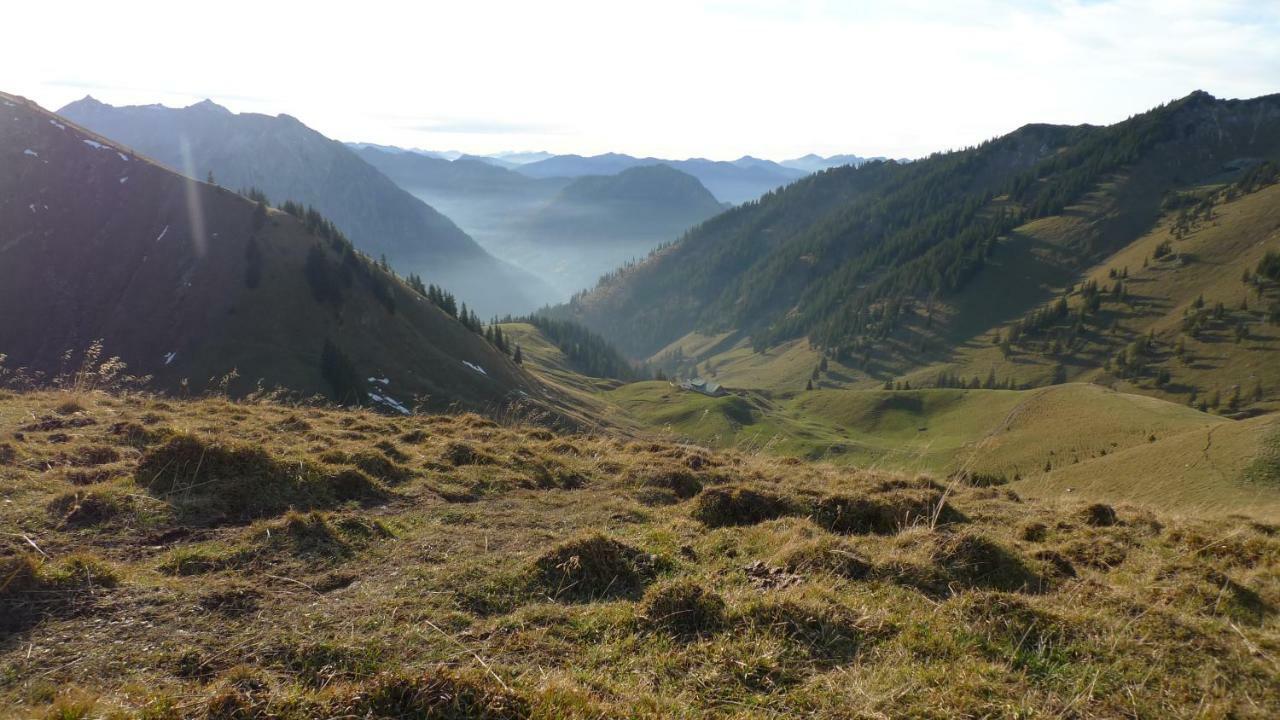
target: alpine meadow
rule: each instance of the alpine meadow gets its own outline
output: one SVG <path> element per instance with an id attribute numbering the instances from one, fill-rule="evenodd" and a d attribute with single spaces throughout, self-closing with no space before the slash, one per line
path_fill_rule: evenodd
<path id="1" fill-rule="evenodd" d="M 976 0 L 964 3 L 585 3 L 224 3 L 215 14 L 163 3 L 127 3 L 111 11 L 76 0 L 5 7 L 0 85 L 0 717 L 69 720 L 784 718 L 1280 718 L 1280 84 L 1280 7 L 1231 0 L 1189 4 L 1136 0 Z"/>

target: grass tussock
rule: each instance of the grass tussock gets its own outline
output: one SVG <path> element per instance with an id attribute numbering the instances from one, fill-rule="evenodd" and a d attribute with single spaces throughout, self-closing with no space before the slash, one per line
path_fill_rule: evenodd
<path id="1" fill-rule="evenodd" d="M 726 604 L 722 597 L 695 581 L 684 579 L 670 581 L 651 587 L 645 594 L 639 606 L 639 613 L 648 627 L 686 638 L 708 635 L 716 632 L 724 626 L 726 621 Z"/>
<path id="2" fill-rule="evenodd" d="M 636 548 L 602 534 L 594 533 L 561 543 L 539 557 L 534 564 L 534 586 L 552 599 L 581 602 L 637 596 L 659 571 L 660 559 Z"/>
<path id="3" fill-rule="evenodd" d="M 283 461 L 257 446 L 224 443 L 188 434 L 174 436 L 162 445 L 147 450 L 141 457 L 136 474 L 139 484 L 154 495 L 175 504 L 187 515 L 211 521 L 244 520 L 278 514 L 288 509 L 307 509 L 333 506 L 347 500 L 374 499 L 381 494 L 374 485 L 347 474 L 331 475 L 306 460 Z"/>
<path id="4" fill-rule="evenodd" d="M 789 572 L 800 574 L 826 573 L 852 580 L 860 580 L 865 578 L 872 572 L 872 565 L 856 548 L 843 540 L 833 537 L 820 537 L 791 544 L 782 549 L 776 556 L 776 561 Z"/>
<path id="5" fill-rule="evenodd" d="M 726 527 L 756 524 L 794 513 L 794 505 L 784 496 L 774 493 L 741 486 L 732 485 L 706 489 L 694 499 L 693 517 L 708 527 Z"/>
<path id="6" fill-rule="evenodd" d="M 71 556 L 54 564 L 30 553 L 0 557 L 0 631 L 13 632 L 21 629 L 45 616 L 65 613 L 90 604 L 97 592 L 116 587 L 119 583 L 119 576 L 115 569 L 96 557 L 80 554 Z"/>

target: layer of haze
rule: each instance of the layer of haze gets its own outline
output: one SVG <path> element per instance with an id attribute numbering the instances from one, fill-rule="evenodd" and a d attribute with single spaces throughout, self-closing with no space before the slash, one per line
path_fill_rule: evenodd
<path id="1" fill-rule="evenodd" d="M 0 87 L 54 108 L 89 93 L 110 104 L 162 103 L 182 106 L 208 97 L 235 110 L 294 115 L 333 138 L 482 153 L 511 149 L 729 159 L 746 153 L 778 159 L 807 153 L 912 156 L 972 144 L 1030 122 L 1109 123 L 1199 88 L 1221 97 L 1250 97 L 1280 90 L 1280 3 L 1251 1 L 1115 0 L 824 2 L 815 1 L 485 2 L 225 2 L 197 6 L 169 1 L 107 4 L 74 1 L 8 3 L 0 58 Z"/>

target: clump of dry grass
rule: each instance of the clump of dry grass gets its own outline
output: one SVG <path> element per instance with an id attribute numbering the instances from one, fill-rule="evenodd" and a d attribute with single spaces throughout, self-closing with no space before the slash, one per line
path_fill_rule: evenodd
<path id="1" fill-rule="evenodd" d="M 419 675 L 383 674 L 365 683 L 339 689 L 325 708 L 324 717 L 422 718 L 432 720 L 522 720 L 531 716 L 531 706 L 527 699 L 503 687 L 442 668 Z"/>
<path id="2" fill-rule="evenodd" d="M 829 495 L 818 501 L 814 510 L 814 518 L 817 523 L 835 532 L 849 534 L 891 534 L 913 525 L 949 524 L 962 521 L 963 517 L 948 504 L 940 492 L 929 489 L 894 489 L 874 494 L 854 496 L 846 495 Z"/>
<path id="3" fill-rule="evenodd" d="M 0 557 L 0 630 L 11 632 L 18 630 L 45 615 L 59 613 L 73 609 L 80 602 L 89 598 L 98 590 L 115 587 L 120 581 L 115 569 L 95 557 L 82 554 L 73 555 L 58 563 L 51 563 L 30 553 Z"/>
<path id="4" fill-rule="evenodd" d="M 659 559 L 636 548 L 599 533 L 593 533 L 561 543 L 539 557 L 534 566 L 534 586 L 553 599 L 583 602 L 612 598 L 631 597 L 638 595 L 659 570 Z"/>
<path id="5" fill-rule="evenodd" d="M 116 488 L 95 488 L 90 490 L 74 491 L 62 494 L 48 504 L 47 509 L 50 514 L 69 526 L 80 526 L 95 525 L 111 521 L 117 517 L 131 512 L 134 508 L 134 499 L 130 494 Z"/>
<path id="6" fill-rule="evenodd" d="M 881 622 L 873 620 L 842 606 L 817 602 L 809 599 L 786 597 L 781 599 L 765 598 L 754 601 L 742 610 L 738 617 L 741 624 L 755 631 L 782 637 L 801 646 L 815 659 L 826 662 L 846 662 L 852 659 L 868 641 L 883 637 L 892 630 Z"/>
<path id="7" fill-rule="evenodd" d="M 470 443 L 462 441 L 450 441 L 443 449 L 443 457 L 450 463 L 455 466 L 480 465 L 490 465 L 497 464 L 497 460 L 492 454 L 479 449 Z"/>
<path id="8" fill-rule="evenodd" d="M 0 443 L 0 466 L 11 465 L 17 460 L 17 450 L 9 442 Z"/>
<path id="9" fill-rule="evenodd" d="M 946 572 L 951 581 L 965 587 L 988 588 L 1009 591 L 1038 591 L 1042 589 L 1045 581 L 1030 570 L 1024 562 L 1011 550 L 982 534 L 970 531 L 942 535 L 936 540 L 929 558 Z"/>
<path id="10" fill-rule="evenodd" d="M 378 498 L 382 493 L 373 485 L 349 474 L 327 475 L 317 466 L 305 461 L 282 461 L 257 446 L 224 443 L 188 434 L 180 434 L 172 437 L 162 445 L 148 449 L 139 460 L 137 475 L 139 483 L 153 494 L 178 506 L 187 517 L 213 522 L 229 519 L 249 519 L 277 514 L 289 508 L 304 509 L 333 506 L 345 500 Z"/>
<path id="11" fill-rule="evenodd" d="M 787 515 L 794 511 L 794 504 L 787 498 L 778 494 L 735 485 L 707 488 L 695 498 L 693 517 L 709 527 L 725 527 L 755 524 Z"/>
<path id="12" fill-rule="evenodd" d="M 818 537 L 818 538 L 788 545 L 776 557 L 777 561 L 790 572 L 806 574 L 813 573 L 827 573 L 848 579 L 857 580 L 866 578 L 872 570 L 872 565 L 852 546 L 843 540 L 832 537 Z"/>
<path id="13" fill-rule="evenodd" d="M 1117 524 L 1118 518 L 1115 510 L 1112 506 L 1102 503 L 1093 503 L 1081 509 L 1078 514 L 1080 519 L 1088 525 L 1095 527 L 1109 527 Z"/>
<path id="14" fill-rule="evenodd" d="M 648 590 L 640 603 L 639 612 L 648 627 L 672 633 L 681 637 L 695 637 L 714 633 L 724 626 L 726 619 L 726 602 L 717 594 L 692 580 L 682 579 L 658 584 Z"/>
<path id="15" fill-rule="evenodd" d="M 644 491 L 648 491 L 649 504 L 659 504 L 663 501 L 676 502 L 694 497 L 703 490 L 703 480 L 697 473 L 686 466 L 661 464 L 656 466 L 646 465 L 632 469 L 630 475 L 631 481 Z"/>

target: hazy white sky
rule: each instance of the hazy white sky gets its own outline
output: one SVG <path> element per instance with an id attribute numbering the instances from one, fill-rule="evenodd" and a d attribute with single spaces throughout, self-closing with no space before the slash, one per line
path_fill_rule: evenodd
<path id="1" fill-rule="evenodd" d="M 210 3 L 57 1 L 6 2 L 0 10 L 0 89 L 26 96 L 53 110 L 88 93 L 110 104 L 187 104 L 208 97 L 236 111 L 289 113 L 333 138 L 472 152 L 524 149 L 589 154 L 610 151 L 656 156 L 733 158 L 747 153 L 777 159 L 813 152 L 905 156 L 972 144 L 1029 122 L 1110 123 L 1199 88 L 1221 97 L 1248 97 L 1280 91 L 1280 0 L 1029 0 L 1021 3 L 986 0 L 843 2 L 812 0 L 648 0 L 637 2 L 531 0 L 434 2 L 295 2 L 223 0 Z"/>

